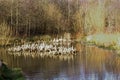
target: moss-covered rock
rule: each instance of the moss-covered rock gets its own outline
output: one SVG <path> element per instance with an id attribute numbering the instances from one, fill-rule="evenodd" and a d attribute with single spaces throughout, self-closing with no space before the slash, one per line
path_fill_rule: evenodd
<path id="1" fill-rule="evenodd" d="M 0 68 L 0 80 L 25 80 L 25 78 L 22 73 L 21 69 L 16 69 L 18 68 L 12 69 L 8 68 L 6 64 L 2 63 L 2 66 Z"/>

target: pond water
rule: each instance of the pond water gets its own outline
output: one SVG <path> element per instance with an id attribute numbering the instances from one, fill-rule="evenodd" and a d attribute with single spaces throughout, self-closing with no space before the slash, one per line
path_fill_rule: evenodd
<path id="1" fill-rule="evenodd" d="M 112 51 L 108 50 L 106 50 L 99 48 L 91 46 L 86 46 L 78 43 L 76 44 L 75 45 L 76 49 L 80 51 L 79 52 L 77 55 L 52 56 L 35 56 L 37 57 L 29 56 L 18 56 L 12 55 L 7 53 L 4 48 L 1 48 L 0 51 L 0 58 L 1 58 L 6 62 L 9 67 L 14 68 L 12 67 L 17 67 L 22 68 L 23 71 L 26 78 L 26 80 L 120 80 L 120 57 L 117 55 Z"/>

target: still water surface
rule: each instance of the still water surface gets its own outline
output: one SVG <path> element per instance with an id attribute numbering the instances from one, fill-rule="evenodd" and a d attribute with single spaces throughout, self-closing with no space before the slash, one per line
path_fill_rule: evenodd
<path id="1" fill-rule="evenodd" d="M 11 67 L 17 67 L 22 68 L 23 71 L 26 78 L 26 80 L 120 80 L 120 57 L 113 52 L 113 51 L 101 49 L 96 47 L 88 46 L 77 44 L 74 46 L 79 50 L 79 54 L 75 55 L 57 56 L 46 56 L 48 57 L 43 56 L 39 57 L 41 56 L 32 57 L 28 56 L 17 56 L 9 54 L 6 51 L 5 53 L 5 49 L 1 48 L 0 51 L 0 58 L 1 58 Z"/>

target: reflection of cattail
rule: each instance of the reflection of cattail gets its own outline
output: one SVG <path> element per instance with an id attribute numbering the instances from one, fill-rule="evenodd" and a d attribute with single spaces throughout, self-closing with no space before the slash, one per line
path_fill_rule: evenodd
<path id="1" fill-rule="evenodd" d="M 2 61 L 0 59 L 0 68 L 2 65 Z"/>

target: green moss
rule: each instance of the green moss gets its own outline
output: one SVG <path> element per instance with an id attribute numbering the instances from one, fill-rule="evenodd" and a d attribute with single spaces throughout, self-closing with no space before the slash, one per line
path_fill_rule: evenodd
<path id="1" fill-rule="evenodd" d="M 12 69 L 8 68 L 3 62 L 2 65 L 0 69 L 0 80 L 25 80 L 25 79 L 22 73 L 21 69 L 16 69 L 18 68 Z"/>

